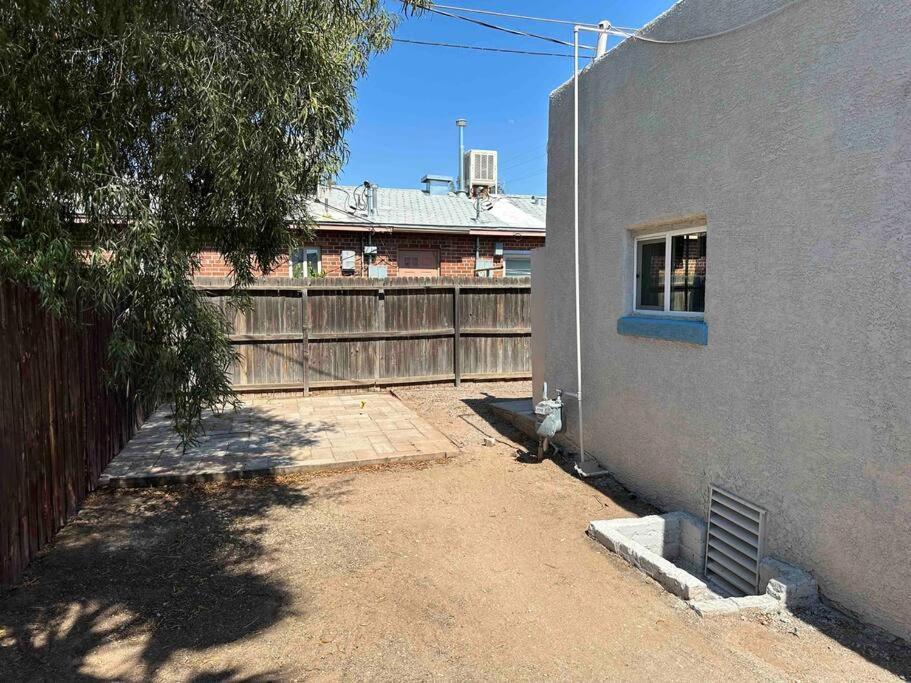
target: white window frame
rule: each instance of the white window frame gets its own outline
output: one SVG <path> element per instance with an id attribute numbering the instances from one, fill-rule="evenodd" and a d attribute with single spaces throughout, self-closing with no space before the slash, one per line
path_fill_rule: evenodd
<path id="1" fill-rule="evenodd" d="M 637 235 L 634 240 L 632 260 L 633 265 L 632 272 L 632 293 L 631 304 L 633 312 L 637 315 L 663 317 L 674 317 L 694 319 L 704 319 L 705 312 L 683 311 L 670 311 L 671 299 L 670 295 L 671 285 L 672 238 L 679 235 L 698 234 L 707 234 L 707 226 L 695 226 L 688 228 L 651 232 L 647 234 Z M 652 241 L 662 237 L 665 239 L 665 259 L 664 310 L 642 309 L 637 308 L 639 280 L 636 275 L 639 267 L 639 242 Z"/>
<path id="2" fill-rule="evenodd" d="M 527 258 L 529 261 L 529 268 L 531 268 L 531 250 L 514 250 L 504 250 L 502 258 L 504 276 L 508 276 L 506 272 L 507 268 L 506 262 L 509 257 Z"/>
<path id="3" fill-rule="evenodd" d="M 317 266 L 319 275 L 323 273 L 321 257 L 321 248 L 314 245 L 300 245 L 292 248 L 289 254 L 289 277 L 294 277 L 294 262 L 293 260 L 294 252 L 298 250 L 303 250 L 305 253 L 305 258 L 304 263 L 306 263 L 306 256 L 311 252 L 315 251 L 317 256 Z M 309 272 L 306 272 L 303 277 L 309 277 Z"/>

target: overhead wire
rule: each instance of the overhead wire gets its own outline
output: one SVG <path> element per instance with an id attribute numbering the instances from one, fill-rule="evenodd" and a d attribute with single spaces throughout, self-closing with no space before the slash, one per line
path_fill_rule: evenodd
<path id="1" fill-rule="evenodd" d="M 531 56 L 538 56 L 555 57 L 572 59 L 574 55 L 567 53 L 558 53 L 499 48 L 448 43 L 397 38 L 393 38 L 393 42 L 414 45 L 440 47 L 461 49 L 488 52 L 513 54 Z"/>
<path id="2" fill-rule="evenodd" d="M 550 37 L 521 32 L 467 17 L 442 11 L 438 8 L 478 14 L 531 21 L 569 25 L 590 28 L 599 28 L 598 24 L 516 14 L 483 9 L 446 5 L 435 5 L 427 10 L 450 17 L 456 18 L 490 28 L 515 34 L 547 40 L 568 46 L 573 44 Z M 791 1 L 735 27 L 704 35 L 681 39 L 668 40 L 653 38 L 641 35 L 641 29 L 611 25 L 605 32 L 623 38 L 630 38 L 650 43 L 664 45 L 676 45 L 702 41 L 724 36 L 741 30 L 776 15 L 797 4 L 803 0 L 791 0 Z M 581 48 L 593 50 L 592 46 L 580 45 Z"/>
<path id="3" fill-rule="evenodd" d="M 803 0 L 791 0 L 791 1 L 735 27 L 709 34 L 689 38 L 672 40 L 666 40 L 656 39 L 641 35 L 637 32 L 629 33 L 620 30 L 616 31 L 615 35 L 625 35 L 627 37 L 651 43 L 665 45 L 677 45 L 703 41 L 727 35 L 744 29 L 778 14 L 795 5 Z"/>
<path id="4" fill-rule="evenodd" d="M 559 24 L 597 27 L 597 24 L 591 24 L 567 20 L 539 17 L 508 13 L 491 10 L 471 8 L 439 4 L 436 4 L 432 7 L 446 10 L 450 10 L 509 18 Z"/>
<path id="5" fill-rule="evenodd" d="M 517 177 L 509 178 L 505 178 L 503 181 L 504 185 L 507 185 L 512 182 L 516 182 L 539 176 L 547 173 L 547 169 L 545 169 L 540 171 Z"/>
<path id="6" fill-rule="evenodd" d="M 508 164 L 503 166 L 499 171 L 506 171 L 530 164 L 538 162 L 542 159 L 547 157 L 547 153 L 545 152 L 533 157 L 524 159 L 524 160 Z"/>
<path id="7" fill-rule="evenodd" d="M 437 9 L 434 7 L 426 7 L 425 11 L 460 20 L 487 28 L 507 33 L 513 35 L 538 39 L 568 47 L 574 47 L 573 43 L 549 36 L 516 30 L 453 13 Z M 578 47 L 590 50 L 596 50 L 593 46 L 581 45 Z"/>

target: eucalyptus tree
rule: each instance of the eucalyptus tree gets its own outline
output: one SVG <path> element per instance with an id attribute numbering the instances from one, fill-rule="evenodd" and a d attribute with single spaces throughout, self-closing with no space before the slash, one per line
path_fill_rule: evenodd
<path id="1" fill-rule="evenodd" d="M 0 273 L 35 288 L 46 306 L 64 316 L 76 305 L 100 307 L 116 317 L 109 349 L 111 382 L 129 382 L 145 403 L 174 402 L 176 429 L 188 440 L 197 432 L 202 411 L 235 402 L 227 372 L 233 357 L 224 317 L 201 299 L 190 280 L 202 245 L 216 247 L 231 267 L 239 287 L 249 284 L 259 270 L 267 273 L 288 244 L 288 220 L 309 230 L 304 198 L 320 181 L 335 175 L 347 157 L 343 135 L 353 122 L 353 91 L 372 54 L 388 48 L 396 17 L 378 0 L 6 0 L 0 4 Z"/>

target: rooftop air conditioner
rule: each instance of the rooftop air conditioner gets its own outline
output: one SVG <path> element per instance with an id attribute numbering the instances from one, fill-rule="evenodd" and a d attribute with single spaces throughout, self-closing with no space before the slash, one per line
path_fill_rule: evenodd
<path id="1" fill-rule="evenodd" d="M 464 157 L 464 175 L 469 189 L 475 187 L 488 187 L 495 190 L 497 185 L 497 152 L 490 150 L 469 150 Z"/>

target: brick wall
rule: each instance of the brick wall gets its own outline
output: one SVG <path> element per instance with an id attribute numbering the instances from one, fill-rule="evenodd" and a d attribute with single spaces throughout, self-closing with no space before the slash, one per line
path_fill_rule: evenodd
<path id="1" fill-rule="evenodd" d="M 371 261 L 376 265 L 386 265 L 388 276 L 393 277 L 398 276 L 398 249 L 437 249 L 440 254 L 440 274 L 445 277 L 474 276 L 476 240 L 473 236 L 455 235 L 401 234 L 378 233 L 373 235 L 372 244 L 377 246 L 378 253 Z M 323 272 L 329 276 L 341 276 L 341 250 L 352 249 L 356 255 L 356 276 L 367 276 L 367 268 L 363 255 L 363 246 L 368 244 L 369 234 L 361 232 L 317 231 L 314 239 L 305 244 L 320 247 Z M 494 259 L 494 266 L 502 269 L 502 259 L 493 255 L 495 242 L 501 242 L 506 250 L 527 250 L 544 245 L 544 237 L 480 237 L 480 258 L 485 259 Z M 196 275 L 204 276 L 225 277 L 230 276 L 230 269 L 215 250 L 206 250 L 200 253 L 201 266 Z M 270 275 L 284 277 L 289 276 L 289 257 L 284 256 Z M 502 276 L 502 270 L 497 270 L 495 276 Z"/>

